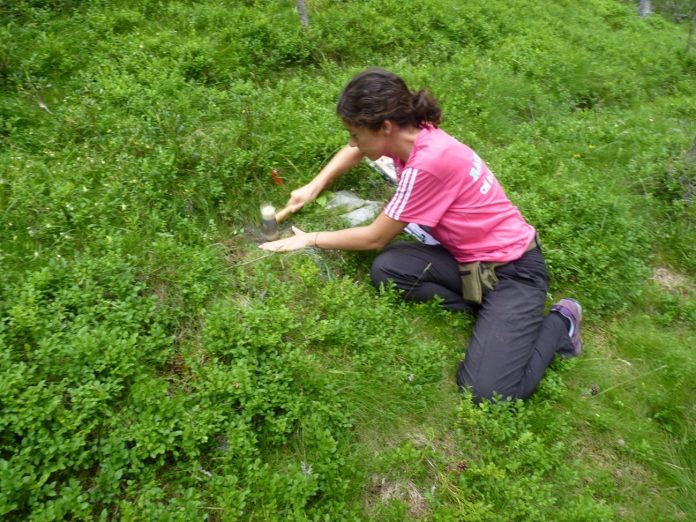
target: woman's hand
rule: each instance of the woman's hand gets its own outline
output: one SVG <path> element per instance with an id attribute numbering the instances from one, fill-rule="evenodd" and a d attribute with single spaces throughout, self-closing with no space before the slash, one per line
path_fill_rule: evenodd
<path id="1" fill-rule="evenodd" d="M 266 242 L 258 246 L 262 249 L 270 251 L 279 252 L 293 251 L 310 246 L 314 246 L 317 233 L 306 233 L 294 226 L 292 228 L 294 235 L 289 237 L 270 242 Z"/>
<path id="2" fill-rule="evenodd" d="M 327 186 L 334 182 L 336 178 L 351 168 L 359 164 L 363 157 L 363 155 L 357 147 L 346 145 L 334 155 L 324 168 L 320 171 L 314 179 L 305 185 L 296 189 L 291 192 L 291 196 L 285 207 L 293 214 L 297 212 L 307 204 L 315 200 Z"/>
<path id="3" fill-rule="evenodd" d="M 323 249 L 358 250 L 366 250 L 381 249 L 399 233 L 408 223 L 392 219 L 382 212 L 372 224 L 368 225 L 332 231 L 323 231 L 306 233 L 296 227 L 292 227 L 293 236 L 276 241 L 263 243 L 259 247 L 265 250 L 279 252 L 296 250 L 310 246 Z"/>
<path id="4" fill-rule="evenodd" d="M 300 210 L 304 205 L 315 200 L 318 195 L 318 193 L 313 183 L 310 183 L 292 191 L 291 196 L 285 207 L 289 209 L 293 214 Z"/>

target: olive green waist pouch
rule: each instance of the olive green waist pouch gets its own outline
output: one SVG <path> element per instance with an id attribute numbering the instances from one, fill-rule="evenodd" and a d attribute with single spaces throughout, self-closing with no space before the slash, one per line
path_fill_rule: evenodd
<path id="1" fill-rule="evenodd" d="M 462 285 L 462 293 L 463 299 L 477 304 L 481 304 L 484 296 L 495 288 L 498 283 L 498 278 L 495 269 L 508 263 L 478 261 L 469 263 L 459 264 L 459 269 Z M 526 249 L 526 253 L 535 248 L 540 248 L 540 241 L 536 235 Z"/>
<path id="2" fill-rule="evenodd" d="M 460 264 L 459 269 L 462 285 L 462 295 L 463 299 L 477 304 L 481 304 L 484 296 L 495 288 L 498 283 L 498 278 L 495 272 L 495 268 L 505 263 L 490 263 L 477 261 L 469 263 Z"/>

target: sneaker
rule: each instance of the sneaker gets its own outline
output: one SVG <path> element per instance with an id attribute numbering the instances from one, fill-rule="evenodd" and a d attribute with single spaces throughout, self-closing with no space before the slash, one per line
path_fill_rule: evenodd
<path id="1" fill-rule="evenodd" d="M 573 350 L 561 350 L 560 354 L 571 357 L 580 355 L 582 348 L 582 343 L 580 335 L 580 330 L 582 318 L 582 308 L 580 304 L 577 300 L 570 298 L 563 298 L 551 307 L 551 312 L 558 312 L 569 320 L 571 326 L 569 333 Z"/>

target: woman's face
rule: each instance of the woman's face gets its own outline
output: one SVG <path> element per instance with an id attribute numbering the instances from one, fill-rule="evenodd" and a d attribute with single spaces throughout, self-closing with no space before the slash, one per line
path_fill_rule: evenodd
<path id="1" fill-rule="evenodd" d="M 344 122 L 344 124 L 350 135 L 350 145 L 355 146 L 366 156 L 373 161 L 388 153 L 387 144 L 388 132 L 385 132 L 385 128 L 375 131 L 365 127 L 357 127 Z"/>

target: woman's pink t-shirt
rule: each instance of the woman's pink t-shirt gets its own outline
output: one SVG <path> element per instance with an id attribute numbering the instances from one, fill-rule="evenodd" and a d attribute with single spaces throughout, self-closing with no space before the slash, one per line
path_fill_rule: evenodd
<path id="1" fill-rule="evenodd" d="M 396 192 L 385 208 L 385 214 L 395 220 L 414 223 L 428 227 L 431 234 L 461 263 L 474 261 L 507 262 L 521 258 L 536 234 L 535 229 L 525 221 L 517 207 L 510 202 L 498 181 L 478 155 L 474 151 L 439 128 L 428 126 L 419 132 L 408 160 L 405 164 L 398 158 L 393 158 L 399 182 Z"/>

